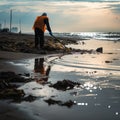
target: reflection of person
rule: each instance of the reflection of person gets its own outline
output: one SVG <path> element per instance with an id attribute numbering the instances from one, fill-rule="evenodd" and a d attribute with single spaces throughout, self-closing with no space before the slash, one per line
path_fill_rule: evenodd
<path id="1" fill-rule="evenodd" d="M 47 30 L 48 30 L 50 35 L 52 35 L 52 33 L 49 23 L 49 18 L 47 17 L 47 13 L 43 13 L 41 16 L 37 16 L 37 17 L 34 23 L 33 27 L 35 34 L 35 48 L 39 48 L 38 45 L 39 44 L 40 44 L 40 48 L 43 49 L 44 45 L 44 33 L 46 29 L 47 26 Z"/>
<path id="2" fill-rule="evenodd" d="M 44 58 L 39 58 L 41 59 L 35 59 L 35 63 L 34 68 L 35 73 L 40 73 L 41 76 L 43 76 L 36 80 L 36 81 L 40 83 L 43 83 L 48 81 L 48 77 L 51 69 L 51 65 L 50 67 L 49 65 L 45 71 L 44 60 Z"/>

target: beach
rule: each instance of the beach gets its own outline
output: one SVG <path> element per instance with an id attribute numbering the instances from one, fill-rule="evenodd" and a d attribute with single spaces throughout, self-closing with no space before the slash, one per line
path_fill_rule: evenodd
<path id="1" fill-rule="evenodd" d="M 94 120 L 98 119 L 105 120 L 119 120 L 120 118 L 120 63 L 120 41 L 98 40 L 92 38 L 88 40 L 77 39 L 77 44 L 74 42 L 70 42 L 70 40 L 76 41 L 74 37 L 68 38 L 61 37 L 58 39 L 63 39 L 63 41 L 68 41 L 65 46 L 69 48 L 78 49 L 70 52 L 63 52 L 64 48 L 54 51 L 46 51 L 45 54 L 35 50 L 31 50 L 33 46 L 34 35 L 28 35 L 24 37 L 19 37 L 18 35 L 14 35 L 15 40 L 9 34 L 9 40 L 14 41 L 18 39 L 22 39 L 22 45 L 24 45 L 24 50 L 20 48 L 20 47 L 17 41 L 18 48 L 13 48 L 13 46 L 9 46 L 8 49 L 6 47 L 2 47 L 0 53 L 0 72 L 6 72 L 11 71 L 18 75 L 22 76 L 31 80 L 31 81 L 24 82 L 16 89 L 25 91 L 25 96 L 23 97 L 30 96 L 28 100 L 23 98 L 19 100 L 9 99 L 0 99 L 0 105 L 2 109 L 0 111 L 0 119 L 3 120 L 51 120 L 74 120 L 72 119 L 81 120 Z M 102 47 L 103 51 L 102 53 L 96 52 L 96 49 Z M 40 68 L 44 68 L 44 71 L 48 71 L 48 74 L 42 74 Z M 32 44 L 23 44 L 23 40 L 30 42 Z M 46 40 L 52 39 L 47 36 Z M 30 46 L 29 51 L 25 51 Z M 4 40 L 8 37 L 3 37 Z"/>

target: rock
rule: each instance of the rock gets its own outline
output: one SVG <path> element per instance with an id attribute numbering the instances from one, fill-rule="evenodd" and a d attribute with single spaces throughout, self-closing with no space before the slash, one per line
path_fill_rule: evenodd
<path id="1" fill-rule="evenodd" d="M 73 106 L 74 105 L 76 104 L 72 101 L 70 100 L 68 101 L 67 101 L 61 104 L 61 106 L 67 106 L 69 108 Z"/>
<path id="2" fill-rule="evenodd" d="M 30 77 L 30 73 L 25 73 L 23 74 L 27 77 Z"/>
<path id="3" fill-rule="evenodd" d="M 0 90 L 3 89 L 8 88 L 9 84 L 8 86 L 8 82 L 7 84 L 3 79 L 1 82 L 0 80 Z"/>
<path id="4" fill-rule="evenodd" d="M 80 83 L 73 82 L 69 80 L 62 80 L 64 81 L 59 81 L 56 83 L 52 85 L 49 86 L 52 87 L 58 90 L 63 90 L 63 91 L 72 89 L 76 86 L 80 86 Z"/>
<path id="5" fill-rule="evenodd" d="M 105 63 L 112 63 L 112 61 L 105 61 Z"/>
<path id="6" fill-rule="evenodd" d="M 44 101 L 48 103 L 48 105 L 61 104 L 61 101 L 55 100 L 54 100 L 50 98 L 51 99 L 45 100 Z"/>
<path id="7" fill-rule="evenodd" d="M 99 47 L 101 48 L 97 48 L 96 51 L 96 52 L 103 53 L 103 47 Z"/>
<path id="8" fill-rule="evenodd" d="M 55 100 L 50 98 L 51 99 L 45 100 L 43 100 L 47 103 L 49 104 L 47 105 L 55 105 L 56 104 L 60 106 L 65 106 L 69 108 L 73 106 L 74 105 L 76 104 L 74 102 L 70 100 L 65 102 L 63 102 L 59 100 Z"/>
<path id="9" fill-rule="evenodd" d="M 37 98 L 38 97 L 31 95 L 27 95 L 29 96 L 24 96 L 18 99 L 13 99 L 13 101 L 11 102 L 20 103 L 25 101 L 28 102 L 34 102 Z"/>
<path id="10" fill-rule="evenodd" d="M 24 101 L 31 102 L 35 101 L 37 97 L 36 97 L 32 95 L 28 95 L 28 96 L 23 98 L 22 100 Z"/>
<path id="11" fill-rule="evenodd" d="M 6 72 L 2 71 L 4 72 L 0 72 L 0 80 L 4 80 L 4 81 L 9 83 L 10 82 L 28 82 L 32 80 L 29 78 L 28 79 L 16 74 L 17 73 L 10 71 Z M 27 73 L 27 75 L 28 75 L 28 74 Z"/>
<path id="12" fill-rule="evenodd" d="M 0 99 L 19 99 L 25 95 L 24 91 L 23 90 L 19 90 L 12 88 L 10 89 L 5 89 L 0 91 Z"/>
<path id="13" fill-rule="evenodd" d="M 0 79 L 8 79 L 14 76 L 16 76 L 15 72 L 11 72 L 11 71 L 6 72 L 2 71 L 4 72 L 0 72 Z"/>

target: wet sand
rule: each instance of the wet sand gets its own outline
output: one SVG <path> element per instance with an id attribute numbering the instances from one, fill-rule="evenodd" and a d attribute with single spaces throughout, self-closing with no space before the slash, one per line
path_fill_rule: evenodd
<path id="1" fill-rule="evenodd" d="M 76 53 L 62 56 L 60 55 L 42 55 L 23 53 L 25 54 L 19 53 L 13 53 L 1 51 L 0 62 L 0 71 L 12 71 L 23 74 L 26 73 L 30 73 L 31 77 L 35 78 L 39 78 L 40 76 L 34 73 L 36 61 L 36 59 L 44 58 L 45 60 L 43 63 L 46 67 L 51 65 L 51 70 L 49 75 L 48 82 L 55 83 L 60 80 L 68 79 L 72 81 L 81 83 L 80 87 L 72 89 L 73 90 L 60 91 L 53 88 L 49 87 L 49 83 L 43 85 L 35 81 L 22 85 L 19 89 L 23 89 L 27 95 L 33 95 L 37 97 L 36 101 L 30 102 L 24 102 L 16 103 L 0 100 L 0 106 L 5 109 L 0 109 L 0 118 L 3 120 L 33 120 L 65 120 L 69 119 L 70 120 L 76 119 L 77 120 L 81 119 L 88 120 L 94 120 L 98 119 L 107 120 L 107 119 L 112 120 L 120 120 L 120 94 L 119 96 L 120 88 L 120 84 L 119 80 L 120 76 L 120 52 L 119 48 L 120 42 L 115 43 L 113 42 L 105 41 L 87 40 L 84 45 L 78 44 L 80 45 L 69 45 L 76 48 L 76 47 L 84 49 L 94 49 L 98 47 L 103 47 L 104 51 L 103 54 L 86 54 Z M 76 103 L 69 107 L 64 103 L 70 100 Z M 50 98 L 54 100 L 54 104 L 49 105 L 45 100 L 47 100 Z M 8 56 L 11 54 L 10 58 Z"/>

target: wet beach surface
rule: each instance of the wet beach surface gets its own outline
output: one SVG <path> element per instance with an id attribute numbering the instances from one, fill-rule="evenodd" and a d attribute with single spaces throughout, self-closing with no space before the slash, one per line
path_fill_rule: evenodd
<path id="1" fill-rule="evenodd" d="M 32 116 L 34 120 L 40 119 L 43 120 L 59 120 L 63 119 L 64 120 L 68 119 L 71 120 L 75 119 L 77 120 L 81 119 L 88 120 L 88 119 L 93 120 L 99 119 L 106 120 L 106 119 L 113 120 L 119 120 L 120 118 L 120 59 L 120 53 L 119 48 L 120 44 L 119 42 L 115 43 L 113 41 L 109 42 L 109 47 L 108 45 L 108 41 L 98 41 L 93 40 L 89 41 L 85 41 L 85 45 L 78 44 L 77 46 L 85 49 L 88 48 L 95 48 L 103 46 L 104 50 L 103 54 L 87 54 L 89 53 L 83 54 L 76 52 L 73 54 L 64 55 L 62 54 L 54 55 L 46 56 L 48 55 L 43 56 L 39 55 L 28 58 L 12 60 L 6 59 L 0 59 L 0 64 L 1 68 L 0 71 L 12 71 L 23 76 L 28 75 L 28 77 L 33 79 L 33 81 L 28 82 L 21 85 L 18 89 L 23 89 L 26 96 L 29 96 L 29 100 L 14 101 L 14 100 L 1 101 L 16 107 L 21 111 L 27 115 Z M 51 86 L 57 83 L 59 80 L 59 86 L 61 84 L 67 89 L 57 89 Z M 47 71 L 50 66 L 49 76 L 43 74 L 46 69 Z M 70 88 L 72 83 L 79 83 L 79 85 L 75 85 L 71 90 Z M 1 112 L 0 116 L 4 118 L 6 115 Z M 40 70 L 44 65 L 44 70 Z M 10 119 L 15 119 L 12 115 Z M 92 46 L 91 47 L 92 43 L 97 44 Z M 67 81 L 64 86 L 63 82 Z M 18 114 L 17 117 L 21 117 Z M 6 116 L 6 120 L 9 118 Z M 75 45 L 70 45 L 73 47 Z"/>

